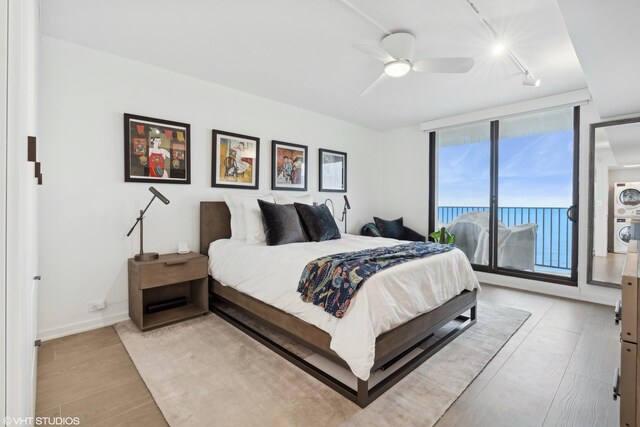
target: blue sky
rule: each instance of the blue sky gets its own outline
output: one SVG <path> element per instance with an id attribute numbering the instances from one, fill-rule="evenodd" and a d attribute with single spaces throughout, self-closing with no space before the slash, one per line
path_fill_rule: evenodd
<path id="1" fill-rule="evenodd" d="M 499 205 L 506 207 L 570 207 L 572 198 L 573 130 L 500 140 L 499 149 Z M 490 166 L 489 141 L 480 142 L 443 147 L 439 149 L 438 168 L 438 206 L 489 206 L 489 171 Z"/>

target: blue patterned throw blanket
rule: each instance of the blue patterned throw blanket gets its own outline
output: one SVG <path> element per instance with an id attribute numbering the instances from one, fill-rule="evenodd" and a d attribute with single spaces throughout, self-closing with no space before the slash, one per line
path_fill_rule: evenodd
<path id="1" fill-rule="evenodd" d="M 311 302 L 338 318 L 342 318 L 350 304 L 351 300 L 366 280 L 379 271 L 416 259 L 423 258 L 450 251 L 456 247 L 452 245 L 420 242 L 414 242 L 390 247 L 383 247 L 352 252 L 348 252 L 325 256 L 309 262 L 302 273 L 297 290 L 301 295 L 301 299 L 305 302 Z"/>

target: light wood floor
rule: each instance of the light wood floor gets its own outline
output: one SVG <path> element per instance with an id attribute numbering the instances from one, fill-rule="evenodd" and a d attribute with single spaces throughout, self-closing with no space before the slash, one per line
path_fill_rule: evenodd
<path id="1" fill-rule="evenodd" d="M 568 300 L 485 285 L 480 299 L 529 311 L 532 315 L 438 422 L 436 427 L 461 426 L 550 426 L 603 427 L 619 425 L 618 417 L 619 403 L 612 400 L 612 383 L 614 370 L 619 364 L 620 347 L 618 326 L 614 326 L 612 307 Z"/>
<path id="2" fill-rule="evenodd" d="M 455 426 L 593 426 L 602 427 L 618 425 L 618 403 L 611 399 L 613 372 L 619 361 L 619 328 L 613 325 L 613 308 L 485 285 L 480 299 L 529 311 L 533 314 L 439 421 L 436 427 Z M 113 328 L 109 327 L 43 343 L 39 354 L 37 404 L 38 416 L 80 416 L 82 426 L 98 425 L 165 426 L 164 420 Z"/>
<path id="3" fill-rule="evenodd" d="M 167 426 L 166 422 L 132 362 L 113 326 L 44 342 L 39 349 L 36 402 L 36 415 L 46 417 L 62 416 L 67 417 L 80 417 L 80 426 Z"/>

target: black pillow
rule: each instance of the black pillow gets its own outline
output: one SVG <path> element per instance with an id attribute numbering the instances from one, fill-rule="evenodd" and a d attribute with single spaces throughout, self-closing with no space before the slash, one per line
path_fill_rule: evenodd
<path id="1" fill-rule="evenodd" d="M 281 205 L 260 200 L 257 200 L 262 213 L 267 245 L 279 245 L 291 243 L 308 241 L 296 209 L 293 204 Z"/>
<path id="2" fill-rule="evenodd" d="M 374 216 L 375 223 L 382 237 L 387 238 L 400 239 L 403 235 L 404 230 L 402 217 L 395 220 L 385 220 Z"/>
<path id="3" fill-rule="evenodd" d="M 300 203 L 293 203 L 300 217 L 309 240 L 317 242 L 342 238 L 341 237 L 339 229 L 332 215 L 327 206 L 323 204 L 314 206 Z"/>

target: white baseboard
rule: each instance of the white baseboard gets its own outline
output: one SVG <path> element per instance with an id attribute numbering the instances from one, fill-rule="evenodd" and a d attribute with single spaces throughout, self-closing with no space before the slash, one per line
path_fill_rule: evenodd
<path id="1" fill-rule="evenodd" d="M 115 324 L 130 318 L 127 310 L 126 312 L 116 313 L 104 316 L 94 319 L 86 321 L 74 323 L 50 329 L 40 330 L 38 334 L 39 338 L 44 341 L 84 332 Z"/>
<path id="2" fill-rule="evenodd" d="M 482 272 L 475 272 L 480 282 L 504 287 L 536 293 L 571 299 L 605 305 L 613 306 L 619 297 L 619 290 L 604 288 L 599 289 L 598 292 L 585 285 L 579 286 L 569 286 L 513 277 Z"/>

